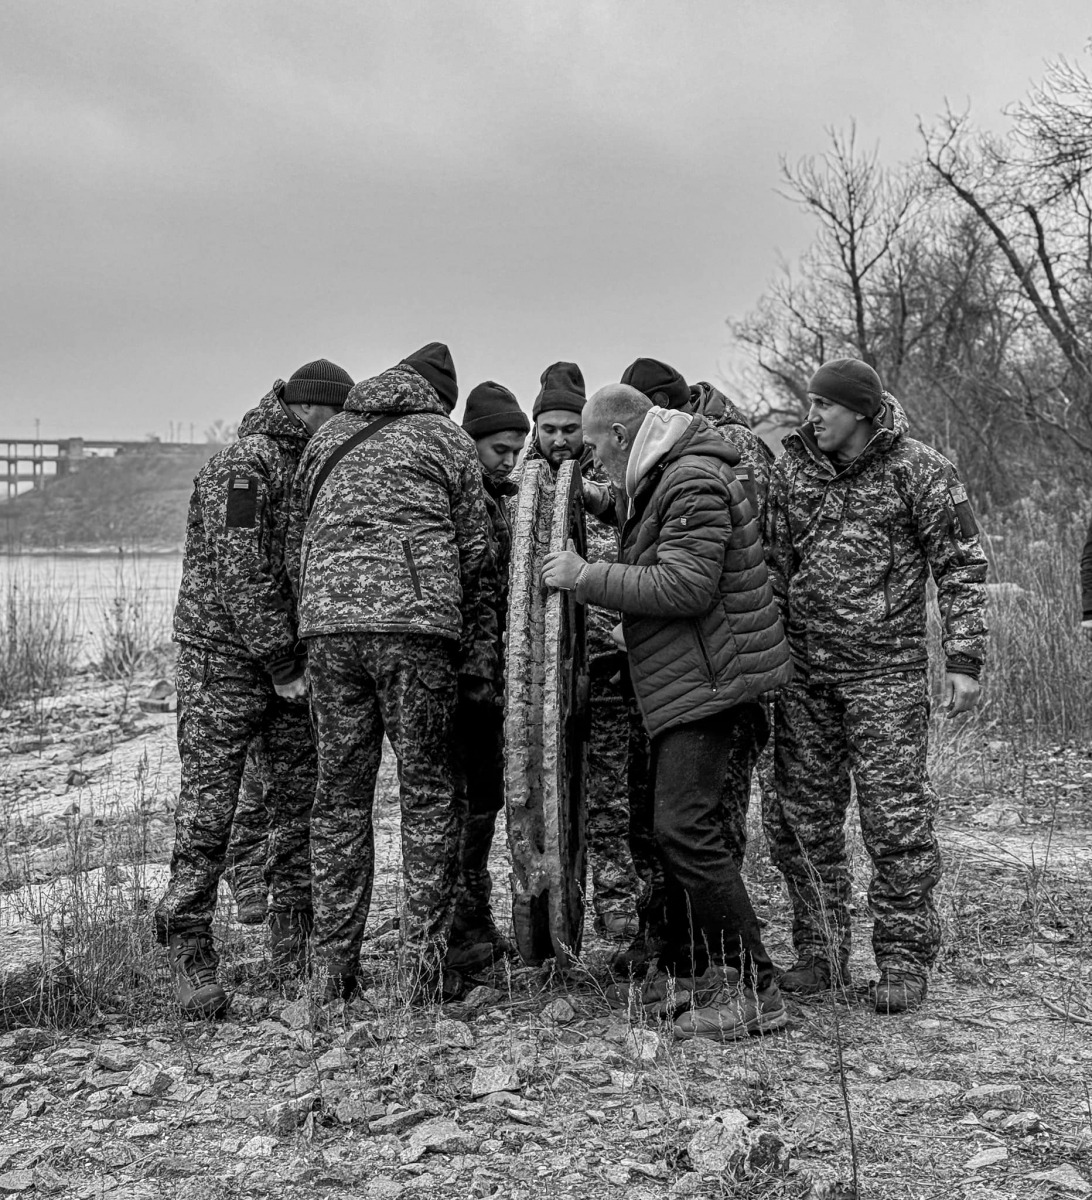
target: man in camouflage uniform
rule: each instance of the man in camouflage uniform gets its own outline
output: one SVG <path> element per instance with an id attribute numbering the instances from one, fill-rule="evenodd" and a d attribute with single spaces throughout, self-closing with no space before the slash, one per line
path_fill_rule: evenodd
<path id="1" fill-rule="evenodd" d="M 511 554 L 511 530 L 508 503 L 519 491 L 510 478 L 531 426 L 512 391 L 495 382 L 487 381 L 470 391 L 461 427 L 474 442 L 481 468 L 484 497 L 493 530 L 495 562 L 488 589 L 488 600 L 497 620 L 497 670 L 491 692 L 483 703 L 460 701 L 456 717 L 456 740 L 467 797 L 467 814 L 460 848 L 458 893 L 449 946 L 448 965 L 460 971 L 484 964 L 480 954 L 484 947 L 487 960 L 514 953 L 514 945 L 497 930 L 491 907 L 492 880 L 487 866 L 498 814 L 504 805 L 504 762 L 503 711 L 504 697 L 503 638 L 507 623 L 508 579 Z"/>
<path id="2" fill-rule="evenodd" d="M 293 526 L 303 528 L 299 591 L 300 634 L 306 638 L 319 757 L 319 780 L 312 817 L 315 958 L 327 973 L 326 999 L 348 998 L 355 991 L 374 872 L 372 811 L 384 731 L 399 758 L 404 881 L 399 986 L 406 999 L 452 998 L 462 990 L 462 979 L 442 966 L 453 914 L 461 826 L 453 738 L 457 700 L 475 705 L 491 698 L 497 669 L 495 616 L 482 597 L 492 566 L 492 539 L 474 443 L 448 418 L 457 398 L 455 370 L 447 347 L 433 342 L 383 374 L 354 386 L 342 413 L 310 442 L 301 464 L 293 500 Z"/>
<path id="3" fill-rule="evenodd" d="M 639 934 L 638 907 L 649 885 L 641 881 L 646 874 L 651 879 L 655 857 L 650 851 L 643 823 L 637 821 L 637 845 L 631 845 L 631 800 L 638 814 L 652 803 L 648 771 L 648 745 L 632 695 L 624 653 L 610 635 L 621 615 L 591 607 L 587 614 L 586 634 L 591 684 L 591 714 L 586 787 L 587 817 L 586 833 L 593 887 L 592 899 L 597 929 L 614 940 L 627 941 Z M 524 461 L 544 459 L 555 476 L 564 461 L 578 460 L 584 479 L 605 482 L 583 442 L 581 413 L 586 401 L 584 381 L 577 363 L 558 362 L 545 369 L 540 378 L 541 388 L 533 406 L 534 436 Z M 592 518 L 587 523 L 588 561 L 617 561 L 618 551 L 617 530 Z"/>
<path id="4" fill-rule="evenodd" d="M 622 375 L 621 382 L 637 389 L 656 405 L 668 409 L 699 415 L 740 453 L 741 461 L 734 471 L 743 486 L 761 530 L 763 526 L 770 473 L 774 460 L 773 452 L 752 429 L 744 414 L 721 392 L 705 381 L 690 386 L 679 372 L 667 364 L 655 359 L 639 358 Z M 729 851 L 738 868 L 743 864 L 747 842 L 747 823 L 752 775 L 769 738 L 767 703 L 749 707 L 737 730 L 736 751 L 730 758 L 728 774 L 724 782 L 722 808 Z"/>
<path id="5" fill-rule="evenodd" d="M 940 926 L 931 893 L 942 872 L 934 826 L 937 803 L 926 769 L 929 704 L 926 675 L 926 584 L 930 571 L 935 579 L 943 625 L 948 715 L 971 711 L 977 702 L 986 635 L 984 583 L 988 567 L 964 487 L 947 458 L 908 436 L 906 415 L 871 367 L 853 358 L 825 363 L 811 380 L 809 422 L 785 439 L 785 454 L 774 467 L 768 496 L 767 547 L 771 574 L 798 673 L 775 700 L 776 789 L 765 797 L 764 824 L 773 859 L 785 876 L 794 910 L 793 938 L 799 961 L 782 977 L 782 988 L 799 994 L 819 991 L 848 980 L 850 876 L 843 829 L 853 776 L 864 842 L 874 868 L 868 896 L 874 920 L 873 948 L 881 976 L 873 995 L 879 1012 L 900 1012 L 920 1004 L 940 942 Z"/>
<path id="6" fill-rule="evenodd" d="M 174 621 L 174 637 L 180 644 L 177 667 L 178 735 L 182 774 L 169 888 L 156 911 L 157 936 L 167 946 L 176 998 L 187 1015 L 212 1015 L 225 1009 L 229 999 L 215 977 L 218 962 L 210 928 L 249 747 L 255 741 L 269 819 L 278 832 L 267 861 L 274 885 L 269 904 L 274 964 L 285 968 L 301 961 L 311 920 L 308 817 L 315 791 L 316 761 L 306 705 L 305 658 L 297 639 L 296 610 L 287 567 L 288 501 L 300 457 L 310 436 L 338 412 L 353 382 L 336 364 L 319 359 L 296 372 L 286 385 L 280 382 L 241 422 L 238 441 L 220 451 L 199 471 L 190 503 L 183 574 Z"/>

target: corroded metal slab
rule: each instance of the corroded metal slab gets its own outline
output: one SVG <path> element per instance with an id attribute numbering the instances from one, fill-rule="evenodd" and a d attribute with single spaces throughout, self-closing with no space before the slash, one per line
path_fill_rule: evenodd
<path id="1" fill-rule="evenodd" d="M 506 808 L 512 863 L 513 919 L 518 947 L 525 962 L 537 963 L 553 954 L 565 966 L 579 950 L 583 931 L 586 860 L 584 787 L 588 682 L 583 608 L 567 592 L 545 591 L 541 575 L 546 554 L 573 542 L 580 553 L 586 552 L 580 469 L 574 462 L 563 464 L 554 481 L 545 462 L 537 461 L 525 465 L 514 521 L 506 654 Z"/>

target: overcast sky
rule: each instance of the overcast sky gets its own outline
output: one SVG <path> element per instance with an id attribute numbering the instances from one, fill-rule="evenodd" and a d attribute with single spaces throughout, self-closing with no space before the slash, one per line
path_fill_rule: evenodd
<path id="1" fill-rule="evenodd" d="M 544 365 L 575 358 L 591 388 L 614 379 L 639 354 L 665 358 L 691 378 L 712 378 L 731 355 L 724 319 L 752 306 L 778 263 L 807 244 L 808 222 L 776 194 L 779 159 L 822 152 L 826 128 L 857 118 L 861 140 L 893 162 L 917 151 L 916 117 L 937 114 L 947 97 L 991 124 L 1059 52 L 1078 57 L 1092 32 L 1087 0 L 799 0 L 572 0 L 344 0 L 0 1 L 0 256 L 4 435 L 70 436 L 139 438 L 193 425 L 198 439 L 214 419 L 236 420 L 280 376 L 321 355 L 336 360 L 357 380 L 380 371 L 430 339 L 451 345 L 463 393 L 486 377 L 508 384 L 529 409 Z"/>

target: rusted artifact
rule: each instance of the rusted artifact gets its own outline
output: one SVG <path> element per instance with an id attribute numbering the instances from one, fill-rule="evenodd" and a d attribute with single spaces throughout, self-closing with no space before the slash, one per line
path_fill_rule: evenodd
<path id="1" fill-rule="evenodd" d="M 513 922 L 518 950 L 526 963 L 536 964 L 553 955 L 565 967 L 579 951 L 583 930 L 586 865 L 584 784 L 589 683 L 586 658 L 584 609 L 567 592 L 545 590 L 541 580 L 546 553 L 564 549 L 571 540 L 582 555 L 586 546 L 580 468 L 575 462 L 563 463 L 554 481 L 545 461 L 532 461 L 525 465 L 514 521 L 506 650 L 505 736 L 506 740 L 506 811 L 512 863 Z"/>

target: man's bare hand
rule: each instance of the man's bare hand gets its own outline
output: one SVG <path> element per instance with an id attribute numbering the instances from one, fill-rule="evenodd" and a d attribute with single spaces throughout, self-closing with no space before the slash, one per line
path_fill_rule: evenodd
<path id="1" fill-rule="evenodd" d="M 282 684 L 274 683 L 275 691 L 279 697 L 289 700 L 302 700 L 307 698 L 308 688 L 306 674 L 290 682 Z"/>
<path id="2" fill-rule="evenodd" d="M 573 543 L 570 539 L 567 550 L 547 555 L 544 566 L 543 581 L 547 587 L 562 590 L 571 590 L 575 585 L 580 572 L 586 564 L 584 559 L 573 549 Z"/>
<path id="3" fill-rule="evenodd" d="M 978 680 L 967 675 L 955 672 L 947 672 L 945 679 L 946 711 L 949 719 L 963 713 L 969 713 L 977 706 L 981 693 L 981 685 Z"/>

